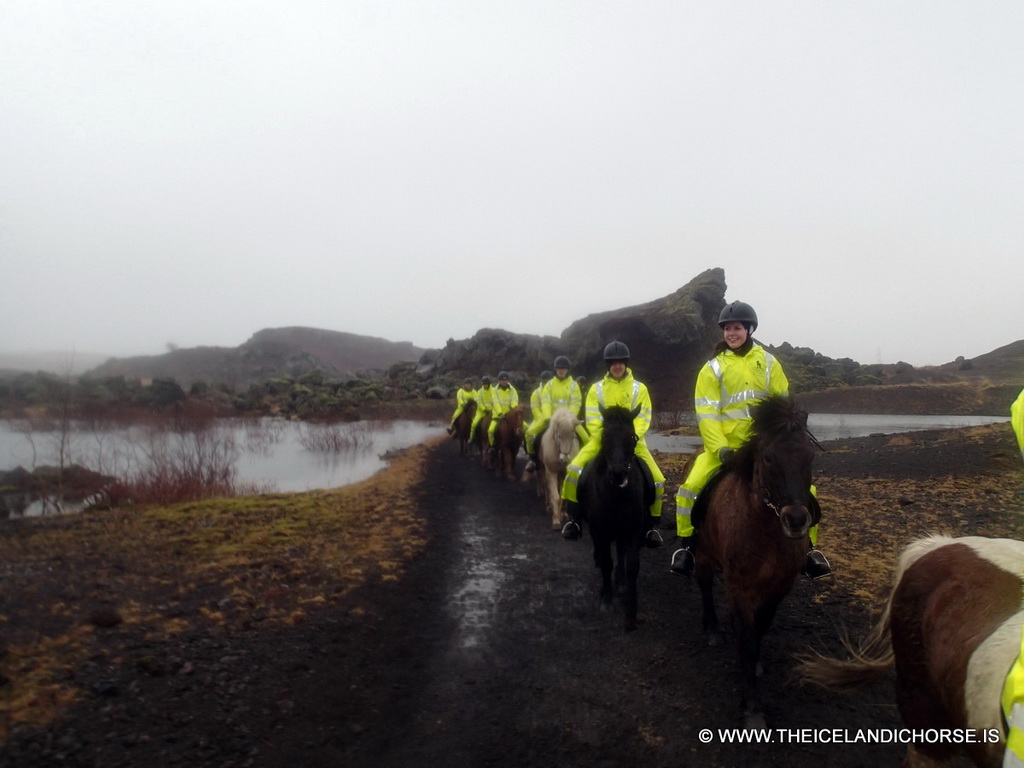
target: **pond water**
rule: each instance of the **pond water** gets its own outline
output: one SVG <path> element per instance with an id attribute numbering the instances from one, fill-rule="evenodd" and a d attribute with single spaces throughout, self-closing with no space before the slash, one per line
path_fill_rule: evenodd
<path id="1" fill-rule="evenodd" d="M 237 484 L 264 492 L 293 492 L 340 487 L 366 478 L 387 466 L 387 454 L 444 434 L 443 423 L 406 420 L 384 422 L 370 421 L 330 425 L 314 425 L 271 419 L 251 421 L 227 420 L 219 421 L 213 441 L 202 448 L 226 451 L 234 463 Z M 147 454 L 156 451 L 153 433 L 141 427 L 103 432 L 79 430 L 70 433 L 65 455 L 67 463 L 76 462 L 107 474 L 118 474 L 119 467 L 137 465 Z M 819 440 L 942 428 L 963 427 L 1010 420 L 1006 417 L 853 415 L 811 414 L 808 426 Z M 0 470 L 58 464 L 61 436 L 60 432 L 31 429 L 24 423 L 0 421 Z M 690 452 L 700 445 L 699 437 L 647 434 L 648 446 L 664 452 Z"/>
<path id="2" fill-rule="evenodd" d="M 187 451 L 216 452 L 234 464 L 236 484 L 263 492 L 293 492 L 340 487 L 367 478 L 388 465 L 387 454 L 444 434 L 444 427 L 441 423 L 407 420 L 316 425 L 271 419 L 249 421 L 222 420 L 203 438 L 177 436 L 140 427 L 102 431 L 75 429 L 66 436 L 65 463 L 78 463 L 102 473 L 117 475 L 144 462 L 149 454 L 175 457 L 183 439 Z M 0 470 L 58 464 L 62 435 L 58 431 L 30 430 L 25 423 L 0 422 Z"/>
<path id="3" fill-rule="evenodd" d="M 907 415 L 851 414 L 822 414 L 810 413 L 808 420 L 809 431 L 820 441 L 868 436 L 874 434 L 890 434 L 931 429 L 940 429 L 976 426 L 1010 421 L 1008 417 L 935 415 L 919 416 Z M 649 434 L 647 438 L 648 447 L 665 452 L 691 452 L 701 445 L 700 437 L 693 436 Z"/>

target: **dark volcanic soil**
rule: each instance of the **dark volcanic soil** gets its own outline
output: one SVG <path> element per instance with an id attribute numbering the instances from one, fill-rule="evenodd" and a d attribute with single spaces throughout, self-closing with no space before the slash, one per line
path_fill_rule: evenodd
<path id="1" fill-rule="evenodd" d="M 0 766 L 48 766 L 508 766 L 833 766 L 897 765 L 905 749 L 897 744 L 795 743 L 795 730 L 895 729 L 900 725 L 887 680 L 845 697 L 789 683 L 795 650 L 840 652 L 839 631 L 858 637 L 866 631 L 883 589 L 896 551 L 913 536 L 930 530 L 968 534 L 1009 535 L 1019 531 L 1021 470 L 1006 428 L 836 442 L 819 458 L 817 478 L 824 509 L 822 544 L 836 569 L 835 580 L 800 581 L 783 606 L 764 644 L 762 692 L 774 744 L 727 744 L 717 730 L 740 727 L 732 635 L 723 647 L 710 648 L 701 637 L 697 586 L 667 572 L 670 547 L 644 552 L 640 581 L 640 628 L 627 636 L 619 611 L 599 611 L 589 540 L 569 544 L 552 531 L 530 484 L 500 481 L 445 442 L 432 451 L 427 482 L 409 491 L 430 528 L 431 542 L 398 582 L 370 584 L 294 627 L 185 634 L 172 645 L 129 636 L 120 663 L 93 660 L 67 673 L 89 694 L 46 728 L 17 727 L 0 752 Z M 666 459 L 672 497 L 680 464 Z M 714 733 L 707 745 L 697 735 L 705 727 Z M 664 525 L 671 527 L 673 514 L 669 503 Z"/>

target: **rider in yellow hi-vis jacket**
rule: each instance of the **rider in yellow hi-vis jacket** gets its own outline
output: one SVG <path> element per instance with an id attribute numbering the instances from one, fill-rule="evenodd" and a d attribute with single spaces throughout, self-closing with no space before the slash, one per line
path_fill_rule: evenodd
<path id="1" fill-rule="evenodd" d="M 647 447 L 644 437 L 650 427 L 653 414 L 650 397 L 646 385 L 634 379 L 632 371 L 627 367 L 630 356 L 628 348 L 623 342 L 613 341 L 604 348 L 604 359 L 608 366 L 608 373 L 590 388 L 586 401 L 586 424 L 590 439 L 570 462 L 562 489 L 562 498 L 566 500 L 569 520 L 562 529 L 563 538 L 577 540 L 581 534 L 580 518 L 577 500 L 577 486 L 584 467 L 600 453 L 603 420 L 599 409 L 617 406 L 633 409 L 640 405 L 641 410 L 633 421 L 638 439 L 634 453 L 649 469 L 655 484 L 655 499 L 649 509 L 655 527 L 647 532 L 647 545 L 653 547 L 661 546 L 662 539 L 656 525 L 660 520 L 665 478 Z"/>
<path id="2" fill-rule="evenodd" d="M 469 440 L 472 443 L 478 425 L 485 415 L 491 414 L 494 389 L 489 376 L 485 375 L 481 377 L 482 386 L 476 393 L 477 409 L 471 426 Z"/>
<path id="3" fill-rule="evenodd" d="M 540 382 L 536 388 L 532 391 L 530 398 L 530 406 L 531 420 L 528 426 L 532 426 L 541 418 L 542 408 L 542 395 L 544 388 L 547 383 L 555 375 L 549 370 L 544 370 L 540 376 Z M 526 433 L 528 436 L 528 428 Z"/>
<path id="4" fill-rule="evenodd" d="M 461 388 L 456 392 L 456 408 L 451 418 L 449 426 L 447 430 L 448 434 L 452 434 L 457 420 L 464 410 L 468 402 L 476 400 L 477 394 L 473 387 L 473 381 L 471 377 L 466 377 Z"/>
<path id="5" fill-rule="evenodd" d="M 563 406 L 570 408 L 574 416 L 578 414 L 582 405 L 582 391 L 577 383 L 569 375 L 570 362 L 567 356 L 560 355 L 554 359 L 555 375 L 543 387 L 540 394 L 540 411 L 534 413 L 533 421 L 525 434 L 525 449 L 529 459 L 525 469 L 529 472 L 535 471 L 538 461 L 536 450 L 536 439 L 547 426 L 555 410 Z M 577 425 L 576 432 L 582 446 L 588 441 L 588 435 L 581 425 Z"/>
<path id="6" fill-rule="evenodd" d="M 716 346 L 715 355 L 700 369 L 695 386 L 695 410 L 704 449 L 696 458 L 687 477 L 679 487 L 676 496 L 676 514 L 677 530 L 682 546 L 673 553 L 671 571 L 681 575 L 691 575 L 693 564 L 694 529 L 691 522 L 691 512 L 698 494 L 726 460 L 750 438 L 752 426 L 750 407 L 769 395 L 788 395 L 789 383 L 780 363 L 751 337 L 757 326 L 757 317 L 752 307 L 744 302 L 732 302 L 720 312 L 719 325 L 723 331 L 723 340 Z M 832 572 L 827 560 L 814 546 L 817 540 L 817 525 L 809 533 L 811 547 L 804 570 L 809 577 L 816 578 Z"/>
<path id="7" fill-rule="evenodd" d="M 508 372 L 502 371 L 499 375 L 499 386 L 493 390 L 491 403 L 492 407 L 491 415 L 492 419 L 488 431 L 488 441 L 490 453 L 495 453 L 494 442 L 495 431 L 500 420 L 519 403 L 519 396 L 517 390 L 510 384 Z"/>

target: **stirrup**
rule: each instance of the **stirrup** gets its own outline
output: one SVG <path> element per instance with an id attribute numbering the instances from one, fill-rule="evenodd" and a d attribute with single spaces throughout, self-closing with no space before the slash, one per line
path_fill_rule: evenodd
<path id="1" fill-rule="evenodd" d="M 645 544 L 647 548 L 661 548 L 664 544 L 664 539 L 657 528 L 652 528 L 647 531 L 645 538 Z"/>
<path id="2" fill-rule="evenodd" d="M 808 551 L 804 567 L 801 572 L 812 580 L 831 574 L 832 570 L 829 562 L 823 553 L 816 549 L 812 549 Z"/>
<path id="3" fill-rule="evenodd" d="M 673 554 L 670 565 L 670 572 L 677 575 L 686 576 L 692 575 L 695 559 L 689 547 L 685 547 L 676 550 Z"/>
<path id="4" fill-rule="evenodd" d="M 561 532 L 562 537 L 567 540 L 577 540 L 581 537 L 582 533 L 580 525 L 574 520 L 569 520 L 564 525 Z"/>

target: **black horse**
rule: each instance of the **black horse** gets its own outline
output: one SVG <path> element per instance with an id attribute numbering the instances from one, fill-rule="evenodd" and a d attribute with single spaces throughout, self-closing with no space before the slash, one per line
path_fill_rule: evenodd
<path id="1" fill-rule="evenodd" d="M 637 583 L 640 551 L 645 545 L 645 538 L 649 525 L 644 475 L 634 454 L 638 439 L 633 422 L 640 411 L 639 407 L 632 411 L 623 407 L 601 408 L 603 423 L 600 453 L 582 475 L 578 497 L 581 515 L 588 522 L 593 543 L 595 564 L 601 570 L 602 582 L 600 596 L 605 606 L 610 605 L 613 594 L 613 563 L 611 548 L 615 544 L 614 585 L 622 590 L 625 632 L 634 631 L 637 623 Z"/>

